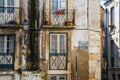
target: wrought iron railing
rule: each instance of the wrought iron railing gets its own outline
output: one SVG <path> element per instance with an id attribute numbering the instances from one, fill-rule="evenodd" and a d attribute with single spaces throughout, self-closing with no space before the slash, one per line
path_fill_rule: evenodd
<path id="1" fill-rule="evenodd" d="M 14 59 L 14 53 L 0 53 L 0 70 L 7 69 L 13 69 L 14 65 L 14 61 L 13 63 Z"/>
<path id="2" fill-rule="evenodd" d="M 67 70 L 67 53 L 50 53 L 49 56 L 49 60 L 50 58 L 49 63 L 50 70 Z"/>
<path id="3" fill-rule="evenodd" d="M 22 20 L 22 12 L 20 11 L 22 11 L 20 7 L 0 7 L 0 25 L 10 24 L 15 25 L 20 24 Z"/>
<path id="4" fill-rule="evenodd" d="M 45 11 L 44 9 L 43 23 L 43 25 L 50 26 L 74 26 L 75 22 L 74 23 L 75 19 L 75 10 L 71 9 L 67 9 L 57 10 L 50 9 L 46 9 Z"/>

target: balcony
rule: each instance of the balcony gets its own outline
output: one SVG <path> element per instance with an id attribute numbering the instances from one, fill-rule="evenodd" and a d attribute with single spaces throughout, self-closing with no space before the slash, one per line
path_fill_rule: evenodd
<path id="1" fill-rule="evenodd" d="M 0 70 L 2 70 L 7 69 L 5 70 L 9 69 L 13 69 L 14 65 L 13 64 L 14 53 L 0 53 Z"/>
<path id="2" fill-rule="evenodd" d="M 49 62 L 50 66 L 49 64 L 50 70 L 67 70 L 67 53 L 50 53 L 49 55 L 50 63 Z"/>
<path id="3" fill-rule="evenodd" d="M 46 9 L 48 10 L 44 10 L 43 23 L 43 28 L 74 28 L 75 22 L 74 23 L 75 19 L 75 10 L 69 9 L 70 10 L 66 9 L 60 10 L 56 10 Z"/>
<path id="4" fill-rule="evenodd" d="M 22 19 L 21 14 L 22 16 L 21 8 L 19 7 L 0 7 L 0 27 L 11 26 L 15 26 L 20 24 Z"/>

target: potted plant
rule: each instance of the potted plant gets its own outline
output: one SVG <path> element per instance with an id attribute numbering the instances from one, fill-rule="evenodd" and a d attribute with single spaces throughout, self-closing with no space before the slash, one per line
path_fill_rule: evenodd
<path id="1" fill-rule="evenodd" d="M 66 21 L 65 24 L 67 26 L 72 26 L 73 25 L 72 21 Z"/>
<path id="2" fill-rule="evenodd" d="M 64 14 L 64 12 L 62 11 L 56 11 L 55 14 L 59 15 L 60 14 Z"/>
<path id="3" fill-rule="evenodd" d="M 46 26 L 47 25 L 51 25 L 51 23 L 48 19 L 47 21 L 45 21 Z"/>

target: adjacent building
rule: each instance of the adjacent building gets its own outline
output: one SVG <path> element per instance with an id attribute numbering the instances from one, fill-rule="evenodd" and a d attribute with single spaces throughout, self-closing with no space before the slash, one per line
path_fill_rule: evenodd
<path id="1" fill-rule="evenodd" d="M 110 80 L 120 80 L 120 66 L 119 68 L 120 64 L 119 65 L 120 61 L 119 58 L 120 58 L 119 54 L 120 56 L 120 49 L 119 51 L 120 45 L 120 21 L 119 23 L 120 19 L 120 6 L 119 2 L 120 2 L 119 0 L 110 0 L 106 2 L 105 5 L 105 10 L 104 8 L 105 12 L 104 10 L 105 14 L 104 13 L 105 17 L 104 21 L 105 37 L 105 52 L 104 50 L 106 59 L 107 64 L 106 62 L 107 79 Z"/>

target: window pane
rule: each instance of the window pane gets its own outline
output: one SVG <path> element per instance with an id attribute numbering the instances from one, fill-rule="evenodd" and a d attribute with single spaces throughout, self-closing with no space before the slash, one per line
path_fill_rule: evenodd
<path id="1" fill-rule="evenodd" d="M 60 35 L 60 53 L 65 53 L 65 47 L 66 49 L 65 43 L 66 39 L 65 41 L 65 35 Z"/>
<path id="2" fill-rule="evenodd" d="M 111 10 L 111 23 L 113 26 L 114 22 L 114 7 L 112 7 Z"/>
<path id="3" fill-rule="evenodd" d="M 51 41 L 52 39 L 51 44 L 51 52 L 53 53 L 57 53 L 57 35 L 52 35 L 52 37 Z"/>
<path id="4" fill-rule="evenodd" d="M 14 6 L 14 0 L 7 0 L 7 6 Z"/>
<path id="5" fill-rule="evenodd" d="M 0 6 L 4 6 L 4 0 L 0 0 Z"/>
<path id="6" fill-rule="evenodd" d="M 14 6 L 13 8 L 14 4 L 14 0 L 7 0 L 7 6 L 12 8 L 7 8 L 7 12 L 12 13 L 14 12 Z"/>
<path id="7" fill-rule="evenodd" d="M 4 53 L 4 36 L 0 36 L 0 53 Z"/>
<path id="8" fill-rule="evenodd" d="M 7 52 L 10 53 L 14 53 L 14 36 L 8 36 L 7 39 Z"/>
<path id="9" fill-rule="evenodd" d="M 66 0 L 59 0 L 58 4 L 58 8 L 61 9 L 66 9 Z"/>
<path id="10" fill-rule="evenodd" d="M 4 0 L 0 0 L 0 6 L 3 6 L 1 7 L 0 8 L 0 12 L 4 12 L 4 7 L 3 9 L 4 5 Z"/>

